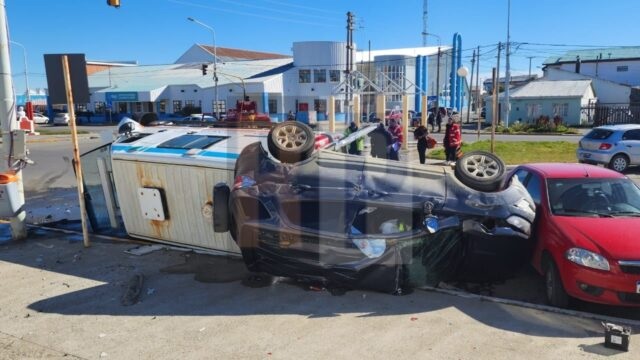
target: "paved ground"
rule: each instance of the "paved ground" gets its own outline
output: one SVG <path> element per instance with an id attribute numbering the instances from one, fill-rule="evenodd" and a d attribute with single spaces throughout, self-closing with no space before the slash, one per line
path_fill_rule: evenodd
<path id="1" fill-rule="evenodd" d="M 32 229 L 28 241 L 0 243 L 0 346 L 0 359 L 37 358 L 123 359 L 228 358 L 351 358 L 355 357 L 408 359 L 413 358 L 458 359 L 528 359 L 597 358 L 614 355 L 616 359 L 636 359 L 640 335 L 633 335 L 630 353 L 623 353 L 603 347 L 602 328 L 598 321 L 509 305 L 419 290 L 401 297 L 369 292 L 353 291 L 341 296 L 331 296 L 327 291 L 316 291 L 281 280 L 262 288 L 249 288 L 240 283 L 245 273 L 241 263 L 218 257 L 210 257 L 187 252 L 162 250 L 142 256 L 133 256 L 123 252 L 137 245 L 94 239 L 91 248 L 83 248 L 79 236 Z M 126 306 L 121 302 L 135 274 L 144 275 L 139 302 Z"/>

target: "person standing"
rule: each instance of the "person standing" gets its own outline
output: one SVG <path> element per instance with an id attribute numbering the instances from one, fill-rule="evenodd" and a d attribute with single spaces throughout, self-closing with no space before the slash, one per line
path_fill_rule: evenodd
<path id="1" fill-rule="evenodd" d="M 394 119 L 389 119 L 389 126 L 388 130 L 391 135 L 392 139 L 392 144 L 389 150 L 389 159 L 394 160 L 399 160 L 399 149 L 401 148 L 403 141 L 403 133 L 401 125 L 398 124 L 398 120 Z"/>
<path id="2" fill-rule="evenodd" d="M 438 128 L 438 133 L 441 132 L 441 125 L 444 117 L 445 118 L 447 115 L 447 110 L 444 108 L 440 107 L 436 116 L 436 121 Z"/>
<path id="3" fill-rule="evenodd" d="M 457 157 L 457 153 L 461 145 L 462 141 L 461 132 L 460 127 L 458 123 L 453 117 L 449 117 L 445 130 L 443 142 L 445 150 L 446 160 L 446 165 L 452 165 L 456 163 Z"/>
<path id="4" fill-rule="evenodd" d="M 419 157 L 420 164 L 425 164 L 426 160 L 426 152 L 428 147 L 427 140 L 428 131 L 427 127 L 421 125 L 414 130 L 414 137 L 417 141 L 417 149 Z"/>
<path id="5" fill-rule="evenodd" d="M 434 132 L 435 128 L 435 115 L 433 111 L 430 111 L 428 117 L 428 124 L 431 128 L 431 132 Z"/>
<path id="6" fill-rule="evenodd" d="M 348 154 L 361 155 L 362 151 L 364 148 L 364 139 L 365 138 L 361 137 L 354 141 L 349 144 L 348 150 Z M 359 130 L 356 124 L 352 121 L 350 124 L 350 126 L 346 128 L 344 132 L 344 136 L 346 137 L 355 132 Z"/>
<path id="7" fill-rule="evenodd" d="M 390 133 L 386 130 L 383 123 L 380 119 L 376 119 L 379 123 L 375 130 L 371 131 L 368 135 L 371 139 L 371 156 L 379 158 L 388 159 L 388 149 L 392 142 L 392 138 Z"/>

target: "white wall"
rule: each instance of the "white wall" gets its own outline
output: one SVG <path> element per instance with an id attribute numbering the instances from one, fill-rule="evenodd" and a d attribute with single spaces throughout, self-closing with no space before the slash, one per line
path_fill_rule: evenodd
<path id="1" fill-rule="evenodd" d="M 628 104 L 631 90 L 631 87 L 613 82 L 595 78 L 582 74 L 578 74 L 573 71 L 566 71 L 553 68 L 548 68 L 545 72 L 544 78 L 548 80 L 577 80 L 588 79 L 592 80 L 592 85 L 594 89 L 595 95 L 601 103 L 616 104 Z"/>

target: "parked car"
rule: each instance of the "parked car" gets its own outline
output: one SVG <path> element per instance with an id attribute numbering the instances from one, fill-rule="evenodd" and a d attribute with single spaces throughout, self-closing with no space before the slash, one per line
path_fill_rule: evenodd
<path id="1" fill-rule="evenodd" d="M 53 120 L 53 124 L 56 125 L 68 125 L 70 121 L 70 117 L 68 113 L 64 113 L 62 112 L 56 114 Z"/>
<path id="2" fill-rule="evenodd" d="M 45 124 L 49 123 L 50 119 L 46 116 L 40 113 L 35 113 L 34 112 L 32 121 L 33 120 L 35 124 Z"/>
<path id="3" fill-rule="evenodd" d="M 414 285 L 435 284 L 448 277 L 483 280 L 508 277 L 529 258 L 531 247 L 528 240 L 535 213 L 532 200 L 517 179 L 499 192 L 505 164 L 491 153 L 469 152 L 459 159 L 455 170 L 419 166 L 415 164 L 346 154 L 338 150 L 373 130 L 375 126 L 365 127 L 345 138 L 314 151 L 314 135 L 310 128 L 297 122 L 284 122 L 274 126 L 268 134 L 266 148 L 260 141 L 246 146 L 236 160 L 233 184 L 219 183 L 214 190 L 214 229 L 218 232 L 229 231 L 241 250 L 244 261 L 250 271 L 322 282 L 328 287 L 369 289 L 397 294 Z"/>
<path id="4" fill-rule="evenodd" d="M 199 114 L 190 114 L 192 115 L 183 118 L 178 121 L 188 123 L 199 122 L 212 122 L 216 121 L 215 117 L 207 115 Z"/>
<path id="5" fill-rule="evenodd" d="M 624 125 L 610 125 L 594 128 L 581 139 L 577 151 L 577 158 L 579 162 L 593 164 L 603 164 L 608 167 L 619 172 L 624 172 L 630 165 L 640 165 L 640 124 L 626 124 Z"/>
<path id="6" fill-rule="evenodd" d="M 545 279 L 547 300 L 551 305 L 565 307 L 571 298 L 606 304 L 640 306 L 640 243 L 635 230 L 640 228 L 640 188 L 625 176 L 609 169 L 585 164 L 529 164 L 516 167 L 510 175 L 524 184 L 536 204 L 537 216 L 532 234 L 536 246 L 532 259 L 533 266 Z"/>

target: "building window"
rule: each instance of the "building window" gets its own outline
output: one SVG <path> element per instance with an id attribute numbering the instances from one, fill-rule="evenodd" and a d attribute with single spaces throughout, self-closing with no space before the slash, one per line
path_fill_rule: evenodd
<path id="1" fill-rule="evenodd" d="M 269 114 L 276 114 L 277 112 L 277 100 L 275 99 L 270 99 L 268 100 Z"/>
<path id="2" fill-rule="evenodd" d="M 616 72 L 628 72 L 628 66 L 617 66 L 616 70 L 618 71 Z"/>
<path id="3" fill-rule="evenodd" d="M 159 112 L 163 114 L 166 113 L 166 100 L 161 100 L 159 103 Z"/>
<path id="4" fill-rule="evenodd" d="M 140 102 L 136 102 L 135 105 L 136 112 L 142 112 L 142 103 Z"/>
<path id="5" fill-rule="evenodd" d="M 305 70 L 299 70 L 299 83 L 310 83 L 311 81 L 311 71 L 307 69 Z"/>
<path id="6" fill-rule="evenodd" d="M 87 111 L 87 107 L 86 104 L 76 104 L 76 111 L 79 112 L 85 112 Z"/>
<path id="7" fill-rule="evenodd" d="M 218 99 L 217 104 L 215 100 L 213 101 L 212 102 L 212 108 L 214 113 L 216 114 L 221 113 L 225 113 L 226 111 L 226 104 L 225 100 L 219 100 Z"/>
<path id="8" fill-rule="evenodd" d="M 553 112 L 554 116 L 568 117 L 568 103 L 556 103 L 554 104 L 553 105 Z"/>
<path id="9" fill-rule="evenodd" d="M 540 104 L 527 104 L 527 117 L 531 119 L 537 118 L 541 115 L 542 111 L 542 105 Z"/>
<path id="10" fill-rule="evenodd" d="M 182 101 L 180 100 L 173 100 L 173 112 L 175 113 L 179 113 L 182 109 Z"/>
<path id="11" fill-rule="evenodd" d="M 314 82 L 319 83 L 325 83 L 326 81 L 326 70 L 324 69 L 314 69 Z"/>
<path id="12" fill-rule="evenodd" d="M 329 70 L 329 78 L 330 82 L 340 82 L 341 74 L 340 70 Z"/>
<path id="13" fill-rule="evenodd" d="M 100 114 L 104 113 L 105 111 L 105 103 L 103 102 L 95 102 L 94 105 L 94 112 Z"/>
<path id="14" fill-rule="evenodd" d="M 195 101 L 193 100 L 185 100 L 185 107 L 195 107 Z"/>
<path id="15" fill-rule="evenodd" d="M 337 99 L 336 98 L 334 103 L 335 107 L 335 110 L 334 108 L 335 113 L 341 113 L 343 112 L 342 109 L 343 100 Z"/>
<path id="16" fill-rule="evenodd" d="M 315 99 L 314 102 L 314 110 L 318 113 L 326 113 L 327 111 L 327 101 L 324 99 Z"/>

